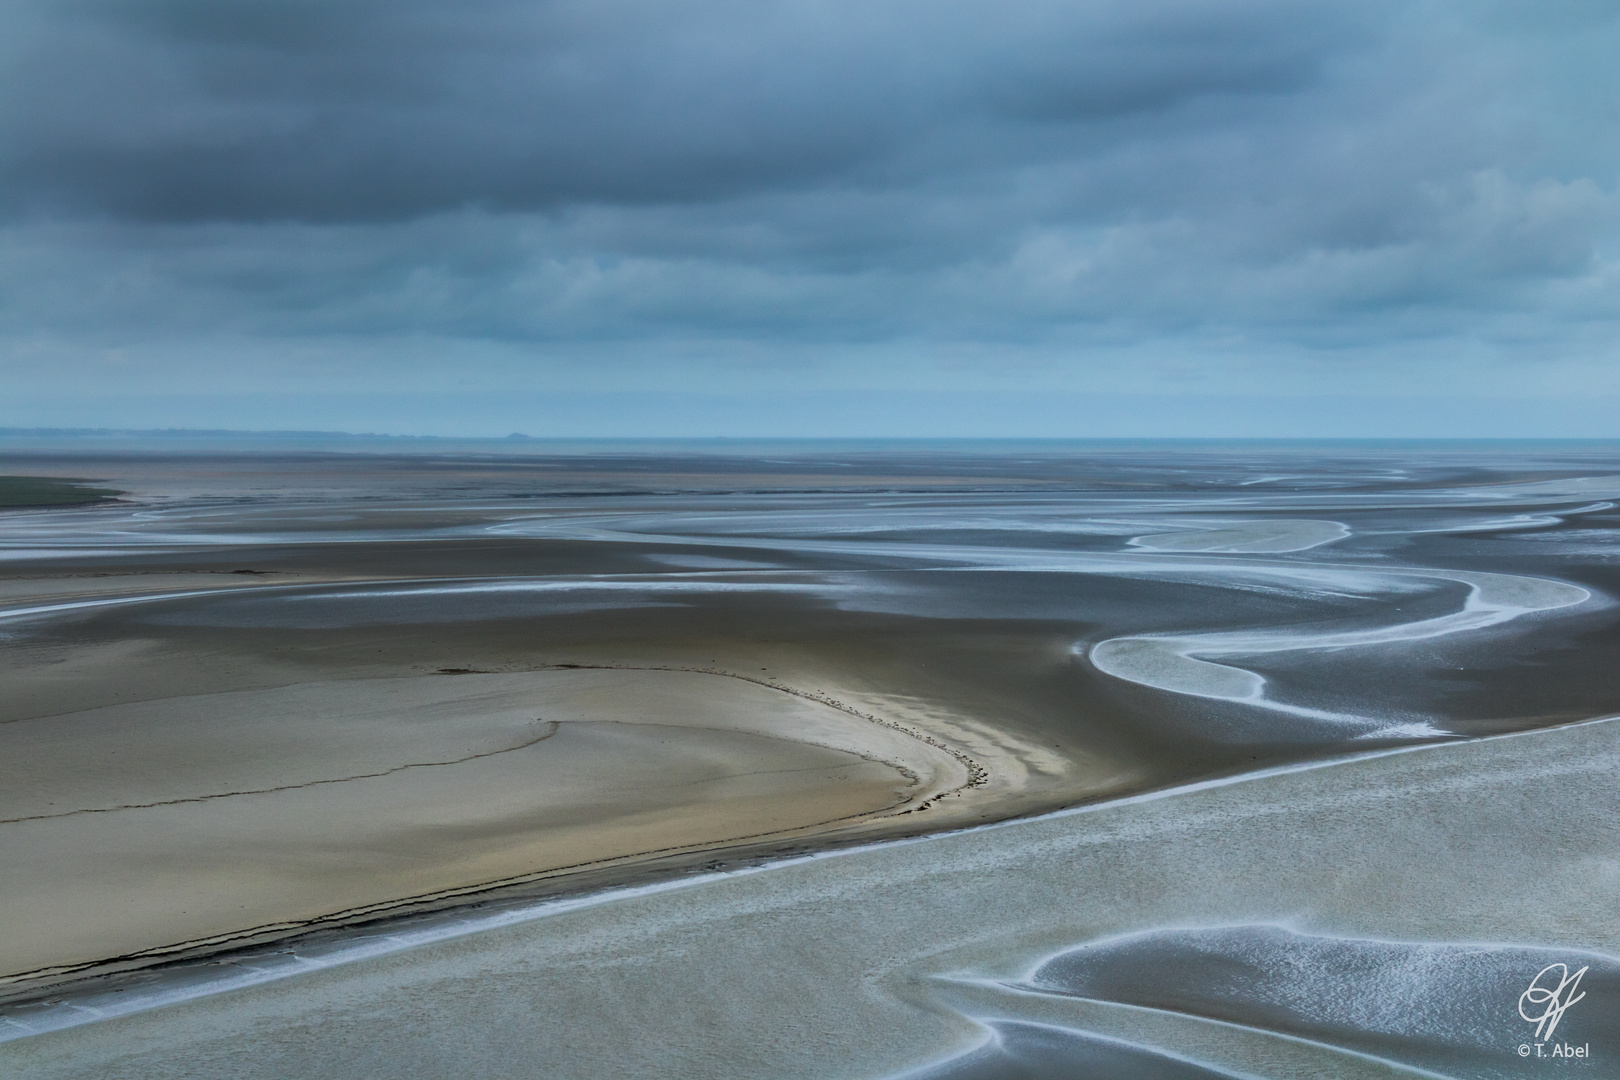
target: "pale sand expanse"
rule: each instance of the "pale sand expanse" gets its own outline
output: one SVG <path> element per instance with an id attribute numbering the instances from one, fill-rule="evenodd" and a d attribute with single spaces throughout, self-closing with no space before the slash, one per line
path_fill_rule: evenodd
<path id="1" fill-rule="evenodd" d="M 689 671 L 552 670 L 343 680 L 133 702 L 0 724 L 0 921 L 0 973 L 12 990 L 96 961 L 286 933 L 311 920 L 644 856 L 879 822 L 969 784 L 964 758 L 909 733 L 809 698 L 743 679 Z"/>
<path id="2" fill-rule="evenodd" d="M 499 885 L 553 893 L 681 870 L 669 860 L 698 851 L 747 855 L 980 822 L 1142 785 L 1150 777 L 1140 764 L 1071 745 L 1061 750 L 938 703 L 851 683 L 833 662 L 741 642 L 704 642 L 686 650 L 581 648 L 533 671 L 511 670 L 534 645 L 517 634 L 504 671 L 446 675 L 391 654 L 372 662 L 366 638 L 350 635 L 339 655 L 312 665 L 309 643 L 267 638 L 250 652 L 219 650 L 205 632 L 176 643 L 142 627 L 9 641 L 0 669 L 0 862 L 0 999 L 32 995 L 65 978 L 119 970 L 395 910 L 464 901 Z M 311 576 L 225 574 L 42 574 L 0 586 L 3 610 L 159 595 L 199 596 L 316 580 Z M 484 662 L 485 649 L 434 637 L 422 651 L 446 662 Z"/>
<path id="3" fill-rule="evenodd" d="M 878 845 L 634 894 L 226 993 L 8 1042 L 0 1059 L 15 1077 L 470 1077 L 876 1077 L 970 1048 L 983 1037 L 967 978 L 1018 979 L 1044 956 L 1083 941 L 1159 927 L 1281 922 L 1310 933 L 1401 941 L 1511 942 L 1613 952 L 1620 950 L 1620 722 L 1608 721 L 1275 772 L 936 837 Z M 1025 1013 L 1156 1046 L 1223 1068 L 1280 1077 L 1390 1077 L 1412 1073 L 1326 1046 L 1155 1010 L 1039 999 Z M 1511 1015 L 1519 981 L 1503 988 L 1502 1075 L 1520 1075 L 1513 1049 L 1528 1028 Z M 1593 1062 L 1603 1076 L 1618 1063 Z"/>

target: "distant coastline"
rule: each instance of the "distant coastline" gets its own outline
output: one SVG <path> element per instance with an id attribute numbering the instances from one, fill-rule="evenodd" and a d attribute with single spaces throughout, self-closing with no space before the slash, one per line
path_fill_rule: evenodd
<path id="1" fill-rule="evenodd" d="M 114 489 L 85 486 L 94 482 L 65 478 L 0 475 L 0 510 L 83 505 L 114 501 L 121 492 Z"/>
<path id="2" fill-rule="evenodd" d="M 1424 438 L 992 437 L 946 438 L 922 437 L 863 437 L 653 436 L 549 436 L 519 432 L 490 436 L 282 429 L 0 427 L 0 453 L 81 452 L 183 453 L 217 449 L 245 453 L 288 451 L 312 453 L 437 453 L 450 452 L 529 456 L 567 456 L 604 453 L 715 454 L 731 457 L 835 451 L 845 453 L 881 452 L 950 453 L 966 449 L 976 453 L 1133 452 L 1148 449 L 1224 452 L 1326 449 L 1377 452 L 1419 447 L 1429 452 L 1504 447 L 1612 448 L 1620 445 L 1620 438 Z"/>

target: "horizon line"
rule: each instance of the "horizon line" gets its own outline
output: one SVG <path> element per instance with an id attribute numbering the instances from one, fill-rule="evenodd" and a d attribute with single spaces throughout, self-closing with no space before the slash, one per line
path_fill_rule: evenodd
<path id="1" fill-rule="evenodd" d="M 803 435 L 781 436 L 741 435 L 532 435 L 518 431 L 502 435 L 461 435 L 309 429 L 193 428 L 25 427 L 0 426 L 0 439 L 59 438 L 154 438 L 315 440 L 319 439 L 453 442 L 569 444 L 590 443 L 768 443 L 772 444 L 881 443 L 1018 443 L 1067 444 L 1072 443 L 1283 444 L 1389 444 L 1393 443 L 1460 444 L 1550 443 L 1565 444 L 1620 444 L 1620 436 L 1454 436 L 1448 435 L 1284 436 L 1256 435 L 1228 436 L 1102 435 Z"/>

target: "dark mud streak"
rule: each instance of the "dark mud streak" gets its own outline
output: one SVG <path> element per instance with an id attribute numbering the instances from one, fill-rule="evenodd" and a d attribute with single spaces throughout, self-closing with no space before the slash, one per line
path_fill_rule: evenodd
<path id="1" fill-rule="evenodd" d="M 267 794 L 387 776 L 412 769 L 429 768 L 459 764 L 528 748 L 555 735 L 561 722 L 538 720 L 534 723 L 546 723 L 547 730 L 537 737 L 517 745 L 442 761 L 410 763 L 381 771 L 266 788 L 227 792 L 139 804 L 124 804 L 108 807 L 79 809 L 50 814 L 35 815 L 0 820 L 0 824 L 8 824 L 51 819 L 88 814 L 95 814 L 178 805 L 193 804 L 239 796 Z"/>

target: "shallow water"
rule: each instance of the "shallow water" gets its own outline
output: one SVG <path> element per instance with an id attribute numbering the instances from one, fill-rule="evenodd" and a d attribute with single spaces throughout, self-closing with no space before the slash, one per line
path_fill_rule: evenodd
<path id="1" fill-rule="evenodd" d="M 973 829 L 817 855 L 543 906 L 478 912 L 265 953 L 156 979 L 14 1017 L 41 1034 L 0 1042 L 0 1062 L 23 1077 L 224 1075 L 267 1080 L 381 1075 L 475 1080 L 500 1075 L 744 1078 L 1230 1075 L 1298 1080 L 1447 1076 L 1620 1076 L 1608 1038 L 1617 1018 L 1610 980 L 1620 948 L 1620 882 L 1606 869 L 1615 851 L 1620 725 L 1611 720 L 1483 740 L 1389 749 L 1346 761 L 1300 765 Z M 1557 962 L 1600 978 L 1586 998 L 1571 996 L 1552 1039 L 1591 1050 L 1591 1058 L 1560 1059 L 1516 1006 L 1542 968 Z M 1426 1049 L 1439 1051 L 1438 1070 L 1409 1063 Z M 1345 1045 L 1380 1038 L 1379 1054 Z"/>
<path id="2" fill-rule="evenodd" d="M 1620 958 L 1592 952 L 1499 944 L 1405 942 L 1325 936 L 1271 924 L 1146 931 L 1075 947 L 1043 961 L 1024 981 L 993 985 L 1004 993 L 1003 1010 L 985 1023 L 993 1035 L 983 1048 L 927 1071 L 926 1076 L 954 1079 L 988 1077 L 1094 1075 L 1177 1075 L 1181 1066 L 1147 1048 L 1103 1041 L 1082 1029 L 1012 1020 L 1032 995 L 1111 1003 L 1233 1025 L 1303 1042 L 1341 1048 L 1377 1061 L 1455 1077 L 1506 1078 L 1549 1062 L 1571 1075 L 1613 1075 L 1620 1055 Z M 1090 1064 L 1096 1055 L 1118 1057 L 1118 1063 Z M 1515 1065 L 1518 1044 L 1529 1053 Z M 1540 1028 L 1525 1022 L 1545 1018 Z"/>
<path id="3" fill-rule="evenodd" d="M 1325 756 L 1542 727 L 1620 712 L 1620 449 L 1549 447 L 1035 448 L 993 453 L 970 447 L 920 454 L 797 447 L 757 456 L 564 455 L 527 458 L 52 458 L 63 475 L 101 477 L 138 495 L 133 504 L 0 515 L 0 657 L 9 690 L 2 721 L 157 697 L 178 679 L 200 694 L 301 682 L 616 663 L 699 667 L 823 681 L 875 711 L 929 719 L 966 738 L 992 733 L 1020 746 L 1032 779 L 991 816 L 1011 816 Z M 1197 918 L 1095 940 L 1073 936 L 1020 978 L 974 981 L 971 1008 L 941 989 L 938 1005 L 983 1026 L 985 1043 L 908 1076 L 1229 1076 L 1166 1049 L 1052 1019 L 1053 1001 L 1141 1010 L 1335 1048 L 1389 1069 L 1483 1077 L 1520 1075 L 1503 1044 L 1525 985 L 1554 963 L 1585 965 L 1584 1000 L 1556 1035 L 1592 1055 L 1556 1065 L 1576 1075 L 1611 1075 L 1620 1055 L 1620 962 L 1602 949 L 1549 951 L 1535 941 L 1386 940 L 1268 922 L 1207 923 Z M 72 681 L 52 673 L 76 657 L 96 658 Z"/>
<path id="4" fill-rule="evenodd" d="M 781 647 L 837 654 L 838 642 L 882 638 L 887 687 L 960 707 L 959 689 L 922 677 L 927 655 L 972 674 L 1012 707 L 990 718 L 1086 741 L 1137 743 L 1135 757 L 1152 762 L 1154 741 L 1196 739 L 1224 766 L 1243 753 L 1291 756 L 1302 747 L 1501 730 L 1606 713 L 1620 700 L 1606 673 L 1620 657 L 1620 612 L 1609 597 L 1620 579 L 1620 453 L 1394 449 L 1326 452 L 1301 446 L 1287 451 L 871 454 L 771 451 L 771 459 L 600 457 L 501 460 L 289 459 L 64 461 L 61 468 L 121 470 L 150 496 L 138 507 L 8 513 L 0 521 L 0 564 L 7 574 L 254 570 L 237 590 L 94 596 L 5 605 L 0 630 L 11 641 L 142 635 L 170 640 L 219 633 L 249 652 L 268 631 L 309 640 L 365 628 L 407 662 L 421 653 L 400 639 L 438 626 L 507 639 L 530 632 L 539 658 L 558 640 L 619 649 L 627 632 L 590 625 L 598 613 L 644 613 L 648 640 L 701 639 L 717 647 L 774 636 Z M 293 573 L 345 578 L 329 585 L 276 585 Z"/>

